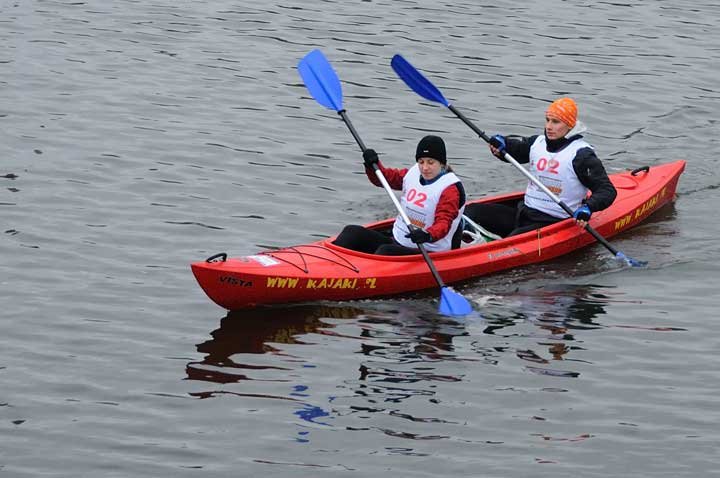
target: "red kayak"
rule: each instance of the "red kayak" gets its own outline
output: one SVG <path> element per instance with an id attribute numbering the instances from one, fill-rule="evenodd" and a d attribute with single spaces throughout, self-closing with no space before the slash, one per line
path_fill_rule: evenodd
<path id="1" fill-rule="evenodd" d="M 408 256 L 378 256 L 345 249 L 334 245 L 332 237 L 314 243 L 261 252 L 246 257 L 230 258 L 222 252 L 203 261 L 191 264 L 192 271 L 203 290 L 216 303 L 230 311 L 259 305 L 324 300 L 346 300 L 382 297 L 438 287 L 421 254 Z M 516 267 L 548 260 L 590 245 L 596 239 L 569 219 L 543 228 L 512 237 L 431 254 L 432 259 L 443 281 L 449 284 Z M 637 225 L 662 206 L 675 199 L 677 183 L 685 167 L 685 160 L 610 175 L 618 193 L 615 202 L 606 210 L 593 214 L 590 224 L 600 235 L 608 238 Z M 515 203 L 523 196 L 521 192 L 480 199 L 474 202 L 500 202 Z M 373 229 L 386 230 L 392 228 L 393 218 L 365 226 Z"/>

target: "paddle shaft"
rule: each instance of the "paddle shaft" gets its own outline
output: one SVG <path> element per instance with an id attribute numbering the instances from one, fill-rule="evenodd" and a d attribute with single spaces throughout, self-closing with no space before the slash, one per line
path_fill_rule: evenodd
<path id="1" fill-rule="evenodd" d="M 569 216 L 573 217 L 573 212 L 571 208 L 561 200 L 539 180 L 523 167 L 508 153 L 504 151 L 503 157 L 520 171 L 532 182 L 546 194 L 566 212 Z M 485 141 L 490 145 L 490 138 L 461 112 L 452 105 L 447 106 L 454 114 L 474 131 Z M 612 246 L 609 242 L 594 229 L 587 222 L 584 229 L 593 236 L 600 243 L 616 256 L 620 254 L 618 250 Z"/>
<path id="2" fill-rule="evenodd" d="M 373 164 L 374 171 L 378 179 L 389 196 L 398 212 L 409 229 L 414 227 L 392 190 L 384 175 L 377 164 Z M 427 251 L 422 244 L 416 244 L 424 258 L 433 276 L 441 289 L 446 287 Z M 365 152 L 367 148 L 352 124 L 344 109 L 337 112 L 346 125 L 363 153 Z"/>

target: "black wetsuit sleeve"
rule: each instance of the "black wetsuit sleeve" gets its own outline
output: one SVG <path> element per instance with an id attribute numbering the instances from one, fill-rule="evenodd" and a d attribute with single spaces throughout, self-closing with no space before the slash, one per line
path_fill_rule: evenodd
<path id="1" fill-rule="evenodd" d="M 506 151 L 519 163 L 523 164 L 529 162 L 529 157 L 530 149 L 537 137 L 537 134 L 529 137 L 516 137 L 510 136 L 506 137 Z"/>
<path id="2" fill-rule="evenodd" d="M 617 192 L 610 180 L 606 172 L 602 163 L 591 148 L 581 148 L 577 152 L 572 164 L 575 172 L 580 182 L 592 192 L 591 196 L 584 201 L 592 212 L 600 211 L 610 206 L 617 196 Z"/>
<path id="3" fill-rule="evenodd" d="M 459 182 L 454 184 L 456 187 L 458 191 L 459 195 L 459 201 L 458 208 L 460 208 L 465 205 L 466 201 L 466 194 L 462 182 Z"/>

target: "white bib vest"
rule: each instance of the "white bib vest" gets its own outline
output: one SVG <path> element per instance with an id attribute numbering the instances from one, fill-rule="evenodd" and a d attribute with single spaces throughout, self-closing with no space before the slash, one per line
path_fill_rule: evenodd
<path id="1" fill-rule="evenodd" d="M 573 168 L 572 162 L 578 150 L 582 148 L 591 147 L 588 143 L 581 139 L 576 139 L 560 151 L 554 153 L 547 151 L 546 140 L 542 134 L 535 140 L 530 149 L 529 158 L 529 171 L 573 211 L 580 207 L 582 200 L 587 196 L 588 190 L 579 180 Z M 525 194 L 524 202 L 528 206 L 555 217 L 562 218 L 568 217 L 566 212 L 545 193 L 532 182 L 529 182 Z"/>
<path id="2" fill-rule="evenodd" d="M 433 224 L 435 220 L 435 211 L 441 195 L 446 188 L 461 181 L 453 172 L 446 173 L 431 184 L 424 185 L 420 183 L 421 176 L 419 168 L 417 164 L 410 168 L 403 179 L 402 197 L 399 202 L 413 225 L 425 229 Z M 431 243 L 425 243 L 424 247 L 429 251 L 441 251 L 450 250 L 452 238 L 458 227 L 464 211 L 464 204 L 460 209 L 458 215 L 454 220 L 447 235 Z M 418 246 L 405 236 L 409 230 L 399 214 L 393 225 L 393 236 L 398 243 L 404 246 L 414 248 Z"/>

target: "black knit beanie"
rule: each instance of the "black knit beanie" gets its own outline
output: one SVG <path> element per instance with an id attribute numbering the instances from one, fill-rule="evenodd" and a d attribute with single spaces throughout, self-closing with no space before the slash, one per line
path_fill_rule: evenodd
<path id="1" fill-rule="evenodd" d="M 435 159 L 443 164 L 447 164 L 446 151 L 444 141 L 439 136 L 429 135 L 421 139 L 417 146 L 416 155 L 416 160 L 417 160 L 423 157 L 427 157 Z"/>

